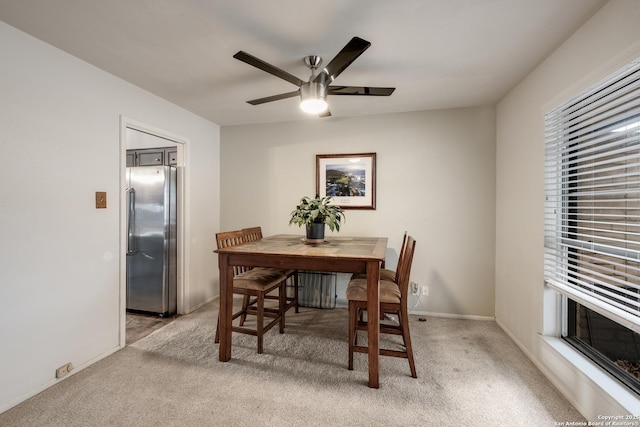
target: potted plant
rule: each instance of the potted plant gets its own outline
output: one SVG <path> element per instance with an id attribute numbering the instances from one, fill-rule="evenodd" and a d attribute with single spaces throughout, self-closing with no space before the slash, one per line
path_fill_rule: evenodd
<path id="1" fill-rule="evenodd" d="M 324 240 L 325 225 L 328 225 L 331 231 L 339 231 L 341 223 L 345 218 L 343 210 L 338 206 L 330 205 L 331 197 L 321 197 L 317 194 L 315 198 L 305 197 L 301 198 L 300 202 L 291 213 L 291 218 L 289 224 L 296 224 L 300 227 L 304 225 L 306 228 L 306 239 L 309 241 L 319 241 Z"/>

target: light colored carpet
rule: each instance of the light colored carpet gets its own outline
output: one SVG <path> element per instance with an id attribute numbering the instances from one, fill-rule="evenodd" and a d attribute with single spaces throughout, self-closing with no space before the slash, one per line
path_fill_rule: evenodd
<path id="1" fill-rule="evenodd" d="M 218 346 L 213 343 L 217 314 L 217 302 L 213 302 L 192 314 L 181 317 L 132 345 L 106 358 L 0 415 L 0 425 L 15 426 L 450 426 L 552 426 L 557 422 L 585 420 L 493 322 L 429 317 L 425 323 L 412 316 L 410 324 L 419 379 L 410 378 L 407 360 L 381 357 L 381 389 L 367 388 L 366 354 L 356 354 L 355 371 L 347 371 L 347 313 L 346 309 L 324 310 L 303 308 L 298 315 L 288 312 L 286 334 L 278 334 L 276 327 L 265 337 L 265 354 L 257 355 L 254 336 L 233 334 L 232 360 L 226 363 L 218 362 Z"/>

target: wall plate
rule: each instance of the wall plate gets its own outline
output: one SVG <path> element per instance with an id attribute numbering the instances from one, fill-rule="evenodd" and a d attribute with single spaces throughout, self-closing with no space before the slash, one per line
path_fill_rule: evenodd
<path id="1" fill-rule="evenodd" d="M 99 209 L 103 208 L 107 208 L 107 193 L 105 192 L 96 192 L 96 208 Z"/>

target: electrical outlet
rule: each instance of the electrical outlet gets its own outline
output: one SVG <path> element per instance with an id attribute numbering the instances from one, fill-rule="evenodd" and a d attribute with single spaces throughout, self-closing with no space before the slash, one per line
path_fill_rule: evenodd
<path id="1" fill-rule="evenodd" d="M 429 294 L 429 287 L 427 285 L 423 285 L 421 289 L 421 295 L 428 296 Z"/>
<path id="2" fill-rule="evenodd" d="M 418 295 L 419 293 L 419 288 L 418 283 L 414 282 L 410 282 L 410 287 L 412 296 L 413 295 Z"/>
<path id="3" fill-rule="evenodd" d="M 61 378 L 67 375 L 73 368 L 72 363 L 68 363 L 56 369 L 56 378 Z"/>

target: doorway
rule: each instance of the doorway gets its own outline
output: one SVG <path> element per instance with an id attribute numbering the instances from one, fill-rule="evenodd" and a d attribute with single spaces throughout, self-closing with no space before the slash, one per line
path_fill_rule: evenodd
<path id="1" fill-rule="evenodd" d="M 126 344 L 127 346 L 134 343 L 150 334 L 156 330 L 161 328 L 172 322 L 176 317 L 178 315 L 163 317 L 140 313 L 126 312 Z"/>
<path id="2" fill-rule="evenodd" d="M 183 312 L 183 305 L 185 289 L 183 272 L 185 263 L 184 238 L 185 240 L 184 226 L 185 152 L 186 140 L 164 131 L 141 124 L 130 119 L 122 118 L 121 123 L 121 204 L 120 271 L 120 348 L 128 345 L 142 338 L 155 330 L 168 324 L 179 314 Z M 128 208 L 127 173 L 127 167 L 130 163 L 127 154 L 134 150 L 141 152 L 148 152 L 162 147 L 164 149 L 171 148 L 171 165 L 175 166 L 177 178 L 176 231 L 176 239 L 177 253 L 175 259 L 176 283 L 175 287 L 176 315 L 161 317 L 157 315 L 142 313 L 128 313 L 127 308 L 127 268 L 129 239 L 130 235 L 127 225 Z"/>

